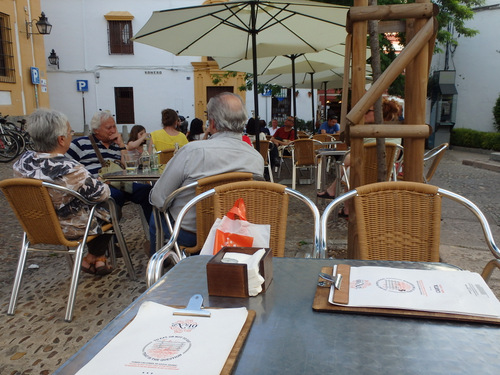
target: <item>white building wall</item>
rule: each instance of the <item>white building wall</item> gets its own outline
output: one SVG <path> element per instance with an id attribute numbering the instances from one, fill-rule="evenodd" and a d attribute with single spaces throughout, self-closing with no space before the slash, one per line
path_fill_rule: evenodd
<path id="1" fill-rule="evenodd" d="M 48 85 L 51 107 L 68 115 L 74 131 L 83 131 L 84 125 L 83 96 L 85 103 L 85 121 L 88 125 L 94 112 L 100 109 L 108 109 L 115 114 L 114 87 L 134 87 L 134 100 L 135 122 L 145 126 L 149 132 L 161 128 L 161 109 L 172 108 L 191 120 L 194 116 L 194 81 L 191 61 L 201 61 L 201 57 L 180 57 L 159 49 L 139 43 L 134 43 L 134 55 L 109 55 L 108 50 L 107 20 L 103 16 L 112 11 L 128 11 L 135 17 L 132 21 L 133 34 L 137 33 L 148 20 L 154 10 L 200 5 L 204 0 L 144 0 L 140 1 L 128 0 L 41 0 L 42 8 L 53 26 L 51 34 L 45 37 L 46 56 L 53 48 L 60 58 L 60 70 L 53 66 L 48 66 Z M 268 122 L 271 118 L 271 99 L 259 96 L 259 114 Z M 310 100 L 304 107 L 297 105 L 298 117 L 311 120 Z M 88 80 L 90 90 L 84 94 L 76 90 L 76 80 Z M 246 104 L 250 115 L 253 109 L 253 94 L 250 90 L 246 95 Z M 300 90 L 304 92 L 299 97 L 307 97 L 307 90 Z"/>
<path id="2" fill-rule="evenodd" d="M 491 7 L 476 10 L 473 20 L 466 22 L 467 27 L 479 30 L 479 34 L 472 38 L 459 37 L 457 47 L 449 61 L 449 70 L 456 70 L 456 85 L 458 93 L 456 128 L 466 128 L 489 132 L 494 131 L 492 110 L 500 93 L 500 28 L 499 24 L 500 16 L 500 0 L 486 0 L 484 7 Z M 444 70 L 445 64 L 445 53 L 433 56 L 433 70 Z"/>

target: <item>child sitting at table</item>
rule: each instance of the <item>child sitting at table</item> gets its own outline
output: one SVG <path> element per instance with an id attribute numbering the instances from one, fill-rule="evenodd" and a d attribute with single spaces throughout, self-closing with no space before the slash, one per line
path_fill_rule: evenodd
<path id="1" fill-rule="evenodd" d="M 128 151 L 133 151 L 135 150 L 142 154 L 143 144 L 147 144 L 147 140 L 150 138 L 150 134 L 146 132 L 145 127 L 141 125 L 134 125 L 131 130 L 129 135 L 129 139 L 126 147 Z"/>

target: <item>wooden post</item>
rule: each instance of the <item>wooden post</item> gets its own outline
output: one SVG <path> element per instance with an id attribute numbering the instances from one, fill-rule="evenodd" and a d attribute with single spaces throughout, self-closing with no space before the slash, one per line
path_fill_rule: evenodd
<path id="1" fill-rule="evenodd" d="M 405 97 L 405 124 L 425 124 L 427 83 L 429 72 L 429 48 L 422 48 L 418 54 L 406 68 Z M 405 160 L 403 174 L 405 180 L 419 182 L 423 182 L 423 159 L 425 144 L 425 138 L 404 138 L 405 156 Z M 410 41 L 420 29 L 422 29 L 426 23 L 426 19 L 407 19 L 407 39 Z M 416 3 L 429 3 L 429 0 L 416 0 Z"/>
<path id="2" fill-rule="evenodd" d="M 352 23 L 352 82 L 351 86 L 352 90 L 351 95 L 352 105 L 355 105 L 363 96 L 365 92 L 366 74 L 367 21 L 360 21 Z M 361 172 L 363 168 L 364 149 L 363 148 L 363 139 L 359 138 L 350 139 L 351 150 L 350 155 L 351 159 L 350 176 L 350 184 L 352 188 L 360 186 L 361 182 Z M 358 258 L 358 246 L 356 226 L 356 217 L 354 207 L 351 203 L 349 207 L 348 240 L 348 248 L 347 252 L 348 258 L 354 259 Z M 368 6 L 368 0 L 354 0 L 354 7 L 359 6 Z M 363 118 L 357 126 L 362 126 L 364 120 Z"/>

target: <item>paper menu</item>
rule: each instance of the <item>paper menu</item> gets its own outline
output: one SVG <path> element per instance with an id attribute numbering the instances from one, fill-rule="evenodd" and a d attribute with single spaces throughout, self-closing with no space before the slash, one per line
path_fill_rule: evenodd
<path id="1" fill-rule="evenodd" d="M 429 270 L 401 269 L 384 267 L 350 267 L 350 280 L 344 280 L 343 283 L 348 283 L 349 291 L 349 301 L 347 305 L 337 304 L 341 306 L 403 309 L 468 315 L 500 318 L 500 303 L 493 293 L 479 274 L 467 271 L 451 271 Z M 330 289 L 329 302 L 333 304 L 334 288 Z"/>
<path id="2" fill-rule="evenodd" d="M 174 308 L 147 301 L 142 304 L 134 320 L 112 340 L 84 367 L 76 374 L 81 375 L 91 375 L 107 373 L 124 375 L 163 374 L 198 374 L 202 368 L 202 374 L 220 374 L 235 342 L 246 320 L 248 313 L 247 308 L 221 309 L 211 309 L 211 317 L 179 316 L 173 316 Z"/>

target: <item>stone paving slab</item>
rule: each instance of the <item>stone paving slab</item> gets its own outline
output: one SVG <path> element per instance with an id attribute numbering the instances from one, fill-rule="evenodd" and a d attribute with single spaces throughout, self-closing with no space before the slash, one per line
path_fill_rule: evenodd
<path id="1" fill-rule="evenodd" d="M 126 239 L 137 275 L 137 280 L 133 281 L 128 278 L 123 262 L 119 258 L 117 267 L 109 276 L 97 277 L 86 274 L 81 275 L 75 307 L 74 320 L 70 323 L 64 322 L 64 315 L 69 287 L 70 272 L 63 256 L 32 255 L 28 257 L 27 265 L 37 264 L 40 268 L 26 270 L 15 316 L 6 315 L 18 254 L 22 232 L 4 198 L 0 193 L 0 205 L 6 209 L 2 212 L 0 238 L 0 321 L 0 374 L 51 374 L 117 315 L 146 290 L 145 275 L 147 260 L 142 249 L 145 238 L 139 218 L 137 205 L 127 205 L 124 209 L 123 226 Z M 496 239 L 500 243 L 500 199 L 497 188 L 500 182 L 500 173 L 461 164 L 465 160 L 488 160 L 488 155 L 475 154 L 461 150 L 448 150 L 432 181 L 436 185 L 466 196 L 478 205 L 486 215 Z M 480 230 L 471 224 L 475 219 L 464 212 L 456 204 L 444 206 L 441 245 L 441 256 L 443 261 L 474 271 L 479 272 L 492 257 L 485 244 Z M 286 257 L 304 257 L 312 251 L 312 227 L 308 210 L 304 205 L 291 198 L 287 234 Z M 329 223 L 329 255 L 345 259 L 346 249 L 347 226 L 345 219 Z M 489 285 L 500 298 L 500 271 L 495 271 Z M 315 200 L 315 185 L 298 185 L 297 189 Z M 11 177 L 11 163 L 0 164 L 0 179 Z M 317 203 L 321 212 L 327 204 L 320 199 Z"/>

